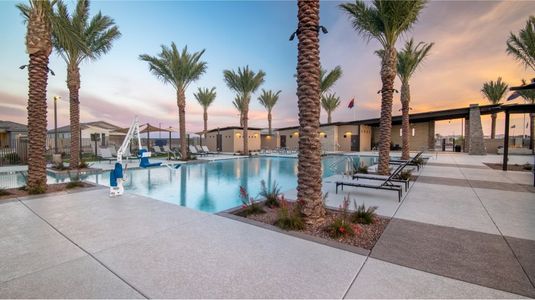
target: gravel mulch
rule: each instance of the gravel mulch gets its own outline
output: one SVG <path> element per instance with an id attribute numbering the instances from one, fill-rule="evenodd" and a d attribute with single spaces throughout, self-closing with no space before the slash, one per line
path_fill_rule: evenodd
<path id="1" fill-rule="evenodd" d="M 332 238 L 325 230 L 325 227 L 329 224 L 336 218 L 342 216 L 341 212 L 330 209 L 326 209 L 326 215 L 324 220 L 322 223 L 315 225 L 306 225 L 304 230 L 300 231 L 300 232 L 325 239 L 331 240 L 357 247 L 371 250 L 388 225 L 390 219 L 385 217 L 377 216 L 373 224 L 358 224 L 362 230 L 353 236 L 346 236 L 339 239 Z M 271 208 L 263 206 L 266 213 L 246 216 L 248 217 L 246 218 L 272 225 L 277 221 L 278 208 Z"/>
<path id="2" fill-rule="evenodd" d="M 532 172 L 533 165 L 529 164 L 525 165 L 513 164 L 508 164 L 508 170 L 511 171 L 517 171 L 528 172 Z M 502 170 L 502 166 L 503 167 L 501 163 L 484 163 L 484 164 L 493 169 L 498 170 Z"/>
<path id="3" fill-rule="evenodd" d="M 80 182 L 80 186 L 68 189 L 67 188 L 68 183 L 51 184 L 47 185 L 47 189 L 45 194 L 64 191 L 75 190 L 81 188 L 93 187 L 95 185 L 88 183 L 84 182 Z M 29 195 L 28 191 L 19 189 L 20 188 L 11 188 L 9 189 L 4 189 L 2 190 L 10 194 L 8 195 L 0 196 L 0 201 L 5 200 L 7 200 L 19 197 L 29 196 Z"/>

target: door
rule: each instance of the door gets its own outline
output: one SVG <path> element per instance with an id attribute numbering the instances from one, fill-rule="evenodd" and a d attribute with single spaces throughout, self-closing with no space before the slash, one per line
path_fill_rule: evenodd
<path id="1" fill-rule="evenodd" d="M 359 135 L 351 135 L 351 151 L 360 151 L 360 140 Z"/>
<path id="2" fill-rule="evenodd" d="M 282 148 L 286 148 L 286 135 L 281 135 L 280 138 L 280 147 Z"/>
<path id="3" fill-rule="evenodd" d="M 221 152 L 222 150 L 222 136 L 221 134 L 217 134 L 216 139 L 216 148 L 218 152 Z"/>

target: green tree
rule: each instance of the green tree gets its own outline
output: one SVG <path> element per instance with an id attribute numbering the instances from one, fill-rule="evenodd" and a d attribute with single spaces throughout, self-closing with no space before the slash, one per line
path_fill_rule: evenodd
<path id="1" fill-rule="evenodd" d="M 244 102 L 242 99 L 241 95 L 236 95 L 235 98 L 232 103 L 233 103 L 234 107 L 238 110 L 239 113 L 240 127 L 244 127 L 243 118 L 244 106 Z"/>
<path id="2" fill-rule="evenodd" d="M 236 92 L 241 100 L 240 110 L 243 128 L 243 151 L 245 154 L 249 154 L 248 143 L 248 115 L 250 100 L 252 96 L 264 82 L 265 73 L 261 70 L 255 73 L 247 66 L 243 68 L 238 68 L 237 72 L 230 70 L 223 70 L 225 84 L 232 90 Z"/>
<path id="3" fill-rule="evenodd" d="M 501 100 L 505 95 L 508 89 L 508 85 L 504 82 L 503 82 L 501 77 L 499 77 L 496 82 L 492 81 L 492 80 L 483 84 L 481 91 L 483 95 L 487 98 L 487 100 L 493 104 L 499 104 Z M 496 120 L 497 116 L 496 113 L 491 113 L 491 139 L 495 139 L 496 125 Z"/>
<path id="4" fill-rule="evenodd" d="M 272 110 L 278 101 L 281 90 L 274 92 L 271 90 L 265 91 L 267 90 L 262 89 L 261 94 L 258 99 L 262 106 L 264 106 L 268 112 L 268 122 L 269 134 L 272 134 Z"/>
<path id="5" fill-rule="evenodd" d="M 90 2 L 87 0 L 78 0 L 76 8 L 71 17 L 65 4 L 61 2 L 58 3 L 58 10 L 57 14 L 64 24 L 69 27 L 69 31 L 74 32 L 80 37 L 82 44 L 80 45 L 68 42 L 61 36 L 62 32 L 54 31 L 52 37 L 53 46 L 67 64 L 67 86 L 69 90 L 70 106 L 70 129 L 71 133 L 70 152 L 70 164 L 71 168 L 78 168 L 80 161 L 80 106 L 79 102 L 80 76 L 80 64 L 88 59 L 95 60 L 110 51 L 114 41 L 118 39 L 121 35 L 118 28 L 110 17 L 104 16 L 99 11 L 91 20 L 89 17 L 89 10 Z"/>
<path id="6" fill-rule="evenodd" d="M 531 89 L 533 90 L 524 90 L 514 91 L 523 98 L 525 102 L 531 104 L 535 104 L 535 90 Z M 530 113 L 530 149 L 532 149 L 532 153 L 534 153 L 535 155 L 535 149 L 534 145 L 535 141 L 535 113 Z M 527 84 L 526 80 L 522 79 L 522 85 L 526 85 Z"/>
<path id="7" fill-rule="evenodd" d="M 525 26 L 517 35 L 510 33 L 510 36 L 506 42 L 507 46 L 507 53 L 523 64 L 526 68 L 530 68 L 535 72 L 535 16 L 530 16 Z"/>
<path id="8" fill-rule="evenodd" d="M 384 52 L 381 62 L 381 70 L 382 90 L 379 145 L 379 161 L 378 172 L 381 174 L 389 174 L 389 168 L 392 120 L 392 110 L 394 87 L 394 82 L 397 72 L 397 52 L 394 46 L 400 35 L 409 30 L 417 20 L 420 13 L 426 4 L 425 0 L 398 1 L 380 0 L 374 0 L 369 7 L 364 1 L 356 0 L 356 3 L 345 3 L 340 5 L 341 9 L 343 10 L 350 16 L 354 29 L 365 38 L 369 40 L 375 39 L 382 45 Z"/>
<path id="9" fill-rule="evenodd" d="M 327 94 L 322 96 L 321 101 L 321 105 L 325 111 L 326 111 L 328 116 L 328 120 L 327 122 L 328 124 L 332 123 L 332 119 L 331 115 L 334 110 L 339 107 L 340 103 L 340 97 L 336 96 L 336 94 L 332 93 L 331 94 Z"/>
<path id="10" fill-rule="evenodd" d="M 320 77 L 320 86 L 321 96 L 327 92 L 331 90 L 331 89 L 335 84 L 342 76 L 343 72 L 340 66 L 336 66 L 333 70 L 327 71 L 328 70 L 322 68 L 321 70 Z"/>
<path id="11" fill-rule="evenodd" d="M 198 88 L 198 92 L 194 94 L 194 96 L 198 102 L 203 108 L 203 115 L 204 129 L 203 133 L 205 139 L 206 138 L 207 130 L 208 112 L 207 114 L 208 107 L 212 104 L 216 97 L 216 88 L 212 86 L 212 89 L 204 88 Z"/>
<path id="12" fill-rule="evenodd" d="M 180 148 L 180 153 L 183 159 L 187 157 L 187 148 L 185 110 L 186 104 L 185 92 L 188 86 L 193 82 L 197 80 L 206 72 L 207 66 L 206 62 L 202 61 L 201 58 L 205 50 L 199 52 L 189 53 L 186 45 L 180 52 L 173 41 L 170 48 L 164 45 L 161 46 L 162 50 L 157 56 L 152 56 L 145 54 L 139 56 L 140 59 L 149 63 L 149 69 L 154 75 L 165 83 L 171 84 L 176 91 L 179 120 Z"/>
<path id="13" fill-rule="evenodd" d="M 46 156 L 47 116 L 47 106 L 46 97 L 49 68 L 48 69 L 49 57 L 52 51 L 52 32 L 61 33 L 61 38 L 67 43 L 80 44 L 79 37 L 68 29 L 56 15 L 54 10 L 58 1 L 42 0 L 30 0 L 28 4 L 16 4 L 23 17 L 27 26 L 27 30 L 25 38 L 26 48 L 29 58 L 29 62 L 27 66 L 29 83 L 27 108 L 28 112 L 28 172 L 27 187 L 31 193 L 38 193 L 46 191 Z"/>

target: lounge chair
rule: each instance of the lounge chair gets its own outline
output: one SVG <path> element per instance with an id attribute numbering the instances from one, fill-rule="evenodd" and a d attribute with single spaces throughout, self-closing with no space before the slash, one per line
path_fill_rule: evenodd
<path id="1" fill-rule="evenodd" d="M 400 203 L 403 190 L 402 186 L 394 184 L 392 180 L 394 176 L 394 173 L 389 176 L 377 184 L 368 183 L 354 182 L 355 181 L 349 182 L 338 181 L 334 184 L 336 184 L 336 193 L 338 192 L 338 188 L 340 185 L 343 191 L 343 186 L 348 186 L 360 188 L 366 188 L 386 190 L 395 191 L 398 193 L 398 201 Z M 407 161 L 400 166 L 403 168 L 409 163 Z"/>
<path id="2" fill-rule="evenodd" d="M 423 153 L 423 151 L 419 151 L 415 156 L 408 160 L 394 159 L 390 160 L 389 163 L 393 165 L 400 165 L 406 162 L 408 162 L 408 165 L 411 166 L 416 166 L 416 167 L 419 172 L 420 166 L 421 165 L 417 163 L 418 159 L 420 158 Z"/>
<path id="3" fill-rule="evenodd" d="M 166 154 L 166 152 L 162 151 L 162 149 L 158 146 L 154 145 L 156 146 L 153 146 L 153 150 L 155 154 L 159 155 L 162 154 Z"/>
<path id="4" fill-rule="evenodd" d="M 99 156 L 99 160 L 106 160 L 109 162 L 117 160 L 115 159 L 117 158 L 113 156 L 110 149 L 108 148 L 101 148 L 100 150 L 100 154 L 97 156 Z"/>
<path id="5" fill-rule="evenodd" d="M 171 154 L 174 158 L 178 160 L 181 157 L 180 152 L 176 152 L 171 149 L 170 149 L 168 145 L 163 145 L 165 146 L 162 146 L 163 151 L 166 153 Z"/>
<path id="6" fill-rule="evenodd" d="M 189 149 L 190 153 L 194 155 L 198 155 L 201 156 L 206 155 L 205 153 L 201 153 L 197 150 L 195 146 L 191 145 L 189 145 Z"/>
<path id="7" fill-rule="evenodd" d="M 218 152 L 214 152 L 209 150 L 209 149 L 206 145 L 202 145 L 204 146 L 201 146 L 202 149 L 205 153 L 210 154 L 214 154 L 212 155 L 218 154 Z"/>
<path id="8" fill-rule="evenodd" d="M 206 155 L 210 154 L 209 151 L 205 151 L 200 145 L 195 145 L 193 146 L 197 149 L 198 153 Z"/>
<path id="9" fill-rule="evenodd" d="M 400 164 L 402 165 L 398 165 L 390 175 L 367 174 L 359 173 L 355 173 L 351 176 L 354 180 L 363 179 L 381 181 L 389 180 L 394 186 L 394 183 L 400 183 L 404 184 L 405 188 L 405 191 L 407 191 L 409 187 L 410 179 L 406 179 L 406 180 L 399 178 L 400 173 L 402 172 L 406 165 Z"/>

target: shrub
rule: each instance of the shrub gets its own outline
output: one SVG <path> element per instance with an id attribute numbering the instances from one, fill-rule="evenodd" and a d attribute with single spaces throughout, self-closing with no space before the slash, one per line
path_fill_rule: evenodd
<path id="1" fill-rule="evenodd" d="M 30 195 L 42 194 L 46 192 L 46 184 L 42 184 L 44 185 L 39 185 L 33 188 L 26 188 L 26 189 Z"/>
<path id="2" fill-rule="evenodd" d="M 358 207 L 356 203 L 354 200 L 354 205 L 356 209 L 351 215 L 351 221 L 355 223 L 366 224 L 370 224 L 374 223 L 376 217 L 376 213 L 374 212 L 378 209 L 377 208 L 376 206 L 368 207 L 366 210 L 365 204 L 363 204 L 359 206 Z"/>
<path id="3" fill-rule="evenodd" d="M 404 170 L 399 173 L 398 177 L 403 180 L 408 180 L 410 179 L 412 175 L 412 171 L 410 170 Z"/>
<path id="4" fill-rule="evenodd" d="M 20 162 L 20 158 L 18 154 L 16 153 L 9 153 L 5 155 L 4 156 L 4 160 L 11 163 L 18 163 Z"/>
<path id="5" fill-rule="evenodd" d="M 248 215 L 265 213 L 265 211 L 258 205 L 257 201 L 255 201 L 253 197 L 250 197 L 246 189 L 242 186 L 240 186 L 240 198 L 242 202 L 242 209 L 239 213 L 240 216 L 247 217 Z"/>
<path id="6" fill-rule="evenodd" d="M 368 174 L 368 166 L 364 165 L 362 165 L 358 167 L 357 172 L 357 173 Z"/>
<path id="7" fill-rule="evenodd" d="M 355 232 L 351 223 L 344 220 L 344 218 L 339 217 L 337 218 L 336 218 L 329 224 L 325 227 L 325 231 L 333 238 L 342 238 L 348 236 L 354 236 Z"/>
<path id="8" fill-rule="evenodd" d="M 292 205 L 282 196 L 278 201 L 280 207 L 277 214 L 277 219 L 274 224 L 276 226 L 282 229 L 287 230 L 301 230 L 305 228 L 305 225 L 301 211 L 302 203 L 298 202 Z"/>
<path id="9" fill-rule="evenodd" d="M 422 166 L 424 163 L 424 159 L 422 157 L 418 157 L 415 161 L 414 159 L 414 163 L 419 166 Z"/>
<path id="10" fill-rule="evenodd" d="M 25 185 L 20 187 L 19 186 L 18 190 L 23 191 L 27 191 L 27 186 Z"/>
<path id="11" fill-rule="evenodd" d="M 265 205 L 271 208 L 275 207 L 279 207 L 278 196 L 279 198 L 280 192 L 280 186 L 275 182 L 277 181 L 273 181 L 271 188 L 268 188 L 265 181 L 263 179 L 261 182 L 261 190 L 259 194 L 260 196 L 266 198 Z"/>
<path id="12" fill-rule="evenodd" d="M 530 171 L 531 169 L 532 171 L 532 166 L 528 163 L 527 163 L 523 165 L 523 169 L 526 170 Z"/>
<path id="13" fill-rule="evenodd" d="M 89 168 L 89 164 L 83 159 L 81 159 L 79 164 L 79 168 L 82 169 Z"/>
<path id="14" fill-rule="evenodd" d="M 54 168 L 57 170 L 64 170 L 68 169 L 63 162 L 63 161 L 60 162 L 54 165 Z"/>
<path id="15" fill-rule="evenodd" d="M 4 196 L 11 195 L 10 191 L 9 193 L 5 188 L 0 188 L 0 196 Z"/>
<path id="16" fill-rule="evenodd" d="M 79 187 L 84 187 L 84 184 L 80 181 L 72 181 L 68 183 L 67 182 L 66 189 L 71 189 Z"/>

